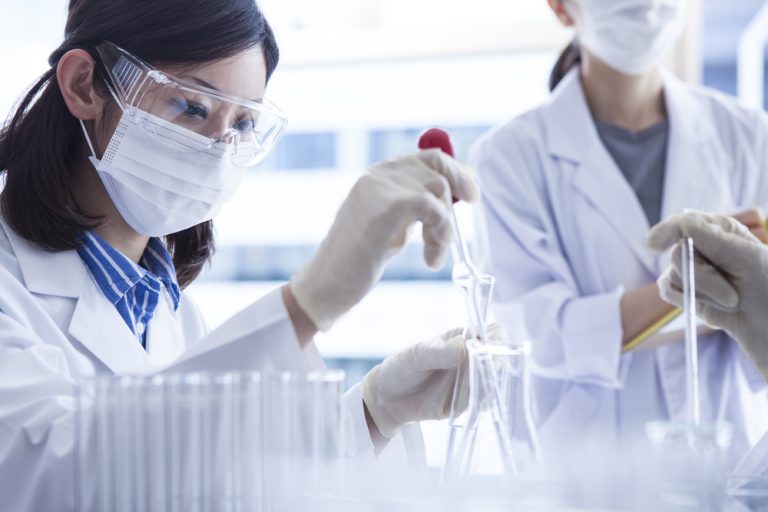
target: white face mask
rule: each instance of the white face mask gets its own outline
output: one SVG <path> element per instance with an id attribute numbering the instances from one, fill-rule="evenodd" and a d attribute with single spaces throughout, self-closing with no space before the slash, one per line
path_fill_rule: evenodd
<path id="1" fill-rule="evenodd" d="M 569 14 L 574 20 L 580 43 L 594 55 L 616 70 L 629 75 L 640 75 L 650 71 L 661 64 L 664 57 L 676 40 L 681 34 L 685 24 L 684 0 L 565 0 L 565 6 Z"/>
<path id="2" fill-rule="evenodd" d="M 97 159 L 86 131 L 85 135 L 93 155 L 90 159 L 102 180 L 110 197 L 123 218 L 137 233 L 152 237 L 168 235 L 188 228 L 213 218 L 232 195 L 242 180 L 245 169 L 234 166 L 222 147 L 207 148 L 208 139 L 133 107 L 124 110 L 120 121 L 101 160 Z"/>

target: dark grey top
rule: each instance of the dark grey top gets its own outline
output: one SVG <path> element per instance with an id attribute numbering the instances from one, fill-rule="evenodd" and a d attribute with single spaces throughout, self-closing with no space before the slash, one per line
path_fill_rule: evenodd
<path id="1" fill-rule="evenodd" d="M 660 221 L 663 194 L 669 127 L 667 119 L 639 132 L 634 132 L 612 125 L 596 122 L 598 133 L 603 143 L 628 182 L 634 190 L 644 210 L 649 223 L 652 227 Z"/>

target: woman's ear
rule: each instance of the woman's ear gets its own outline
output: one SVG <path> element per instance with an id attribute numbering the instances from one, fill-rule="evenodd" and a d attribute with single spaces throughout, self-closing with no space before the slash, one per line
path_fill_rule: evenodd
<path id="1" fill-rule="evenodd" d="M 573 19 L 567 11 L 565 7 L 565 0 L 548 0 L 549 5 L 557 17 L 564 26 L 569 27 L 574 25 Z"/>
<path id="2" fill-rule="evenodd" d="M 87 51 L 80 49 L 73 49 L 64 54 L 59 61 L 56 71 L 57 81 L 66 105 L 73 116 L 84 121 L 98 119 L 102 116 L 105 100 L 99 95 L 94 82 L 95 76 L 95 61 Z"/>

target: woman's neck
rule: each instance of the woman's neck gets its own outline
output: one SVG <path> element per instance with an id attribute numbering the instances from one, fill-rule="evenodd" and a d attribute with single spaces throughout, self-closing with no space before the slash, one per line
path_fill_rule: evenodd
<path id="1" fill-rule="evenodd" d="M 149 240 L 149 238 L 138 233 L 126 223 L 110 198 L 98 174 L 88 159 L 83 159 L 81 166 L 77 174 L 76 185 L 77 200 L 81 207 L 90 215 L 102 217 L 103 222 L 93 231 L 115 249 L 136 263 L 140 262 Z"/>
<path id="2" fill-rule="evenodd" d="M 594 118 L 598 121 L 637 132 L 656 124 L 668 116 L 664 99 L 663 82 L 660 71 L 656 69 L 643 75 L 631 76 L 618 72 L 582 48 L 583 55 L 582 60 L 581 79 L 587 102 Z"/>

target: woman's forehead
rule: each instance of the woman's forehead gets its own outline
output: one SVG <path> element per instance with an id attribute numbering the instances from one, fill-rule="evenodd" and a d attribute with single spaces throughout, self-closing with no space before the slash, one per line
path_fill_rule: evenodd
<path id="1" fill-rule="evenodd" d="M 254 101 L 260 101 L 264 95 L 267 71 L 263 51 L 259 45 L 232 57 L 199 65 L 192 68 L 187 67 L 182 70 L 176 71 L 171 67 L 165 67 L 168 71 L 179 77 L 222 92 L 226 94 Z"/>

